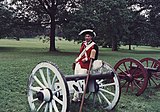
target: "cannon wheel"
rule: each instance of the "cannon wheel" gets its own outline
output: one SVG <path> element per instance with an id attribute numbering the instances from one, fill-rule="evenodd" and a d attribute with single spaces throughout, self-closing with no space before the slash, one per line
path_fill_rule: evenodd
<path id="1" fill-rule="evenodd" d="M 97 91 L 95 92 L 89 92 L 86 96 L 86 101 L 93 102 L 93 104 L 95 107 L 99 107 L 104 109 L 106 110 L 110 110 L 114 109 L 118 102 L 120 98 L 121 91 L 120 90 L 120 86 L 119 79 L 115 71 L 114 70 L 108 63 L 104 62 L 103 61 L 103 65 L 98 69 L 91 72 L 94 73 L 108 73 L 106 72 L 114 73 L 114 77 L 110 79 L 104 79 L 96 80 L 96 85 L 95 85 L 97 89 Z"/>
<path id="2" fill-rule="evenodd" d="M 53 64 L 50 62 L 41 62 L 33 69 L 28 81 L 28 100 L 31 111 L 35 112 L 66 112 L 68 111 L 69 103 L 69 95 L 68 86 L 64 77 L 60 71 L 58 69 L 55 64 Z"/>
<path id="3" fill-rule="evenodd" d="M 160 80 L 160 61 L 157 60 L 152 58 L 144 58 L 139 61 L 146 67 L 152 68 L 157 70 L 155 71 L 157 72 L 152 72 L 152 70 L 149 74 L 149 83 L 151 86 L 151 82 L 154 82 L 152 83 L 156 85 L 154 86 L 158 86 L 159 84 L 158 80 L 159 82 Z"/>
<path id="4" fill-rule="evenodd" d="M 118 74 L 120 78 L 121 88 L 121 89 L 125 88 L 127 93 L 129 89 L 138 96 L 142 94 L 146 88 L 148 83 L 148 79 L 147 72 L 143 65 L 142 66 L 141 62 L 135 59 L 130 58 L 126 58 L 124 59 L 123 59 L 117 62 L 115 66 L 114 67 L 115 70 Z"/>

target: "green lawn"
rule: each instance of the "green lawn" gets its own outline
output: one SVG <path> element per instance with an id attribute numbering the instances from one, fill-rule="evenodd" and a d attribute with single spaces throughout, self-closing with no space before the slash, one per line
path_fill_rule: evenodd
<path id="1" fill-rule="evenodd" d="M 51 52 L 53 53 L 48 52 L 49 48 L 49 43 L 43 43 L 37 39 L 21 39 L 20 41 L 12 40 L 7 40 L 1 39 L 0 42 L 0 112 L 29 112 L 28 102 L 27 101 L 27 90 L 26 92 L 27 84 L 28 77 L 32 69 L 37 63 L 46 60 L 51 61 L 57 64 L 62 72 L 65 74 L 73 74 L 71 67 L 72 64 L 77 55 L 79 50 L 80 44 L 78 45 L 73 42 L 68 42 L 63 40 L 61 41 L 56 41 L 56 46 L 59 52 Z M 144 94 L 138 97 L 130 93 L 122 93 L 120 100 L 116 108 L 115 107 L 115 112 L 160 112 L 160 89 L 155 89 L 152 87 L 148 87 Z M 127 46 L 123 46 L 120 50 L 116 52 L 112 52 L 111 49 L 101 48 L 100 49 L 99 59 L 105 60 L 113 66 L 114 66 L 117 61 L 123 58 L 130 57 L 134 58 L 139 59 L 146 57 L 151 57 L 156 59 L 160 59 L 160 48 L 144 47 L 135 47 L 135 49 L 131 51 L 127 50 Z M 84 106 L 84 112 L 104 112 L 103 110 L 93 109 L 92 110 L 92 106 Z M 71 111 L 76 112 L 72 107 L 76 107 L 78 111 L 79 105 L 71 105 Z"/>

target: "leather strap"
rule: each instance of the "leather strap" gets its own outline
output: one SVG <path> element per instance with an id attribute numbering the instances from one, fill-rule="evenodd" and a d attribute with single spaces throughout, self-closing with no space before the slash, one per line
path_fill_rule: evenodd
<path id="1" fill-rule="evenodd" d="M 88 49 L 89 49 L 94 45 L 96 44 L 93 42 L 88 45 L 86 47 L 79 55 L 76 59 L 75 61 L 78 62 Z"/>

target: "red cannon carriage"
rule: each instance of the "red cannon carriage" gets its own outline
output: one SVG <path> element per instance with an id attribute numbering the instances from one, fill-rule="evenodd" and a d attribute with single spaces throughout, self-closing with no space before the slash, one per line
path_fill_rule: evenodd
<path id="1" fill-rule="evenodd" d="M 152 58 L 146 58 L 139 60 L 141 61 L 134 59 L 130 58 L 126 58 L 117 62 L 117 63 L 114 67 L 115 71 L 117 72 L 119 77 L 120 77 L 121 89 L 125 89 L 127 93 L 129 90 L 134 93 L 138 96 L 142 94 L 144 92 L 148 85 L 155 85 L 157 87 L 159 86 L 160 80 L 160 61 Z"/>

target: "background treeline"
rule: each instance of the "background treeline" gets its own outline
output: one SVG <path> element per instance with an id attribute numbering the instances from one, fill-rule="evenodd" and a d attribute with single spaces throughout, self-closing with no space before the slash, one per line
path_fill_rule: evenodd
<path id="1" fill-rule="evenodd" d="M 56 50 L 55 45 L 55 36 L 59 36 L 63 37 L 68 40 L 82 41 L 82 38 L 77 35 L 81 30 L 88 28 L 94 29 L 97 34 L 95 41 L 100 45 L 104 47 L 111 47 L 113 51 L 118 50 L 119 45 L 129 45 L 129 49 L 131 49 L 131 45 L 145 45 L 149 46 L 156 47 L 160 46 L 160 0 L 14 0 L 10 2 L 6 0 L 0 0 L 0 38 L 13 37 L 18 40 L 23 37 L 28 38 L 34 37 L 38 35 L 44 35 L 50 37 L 50 51 Z"/>

